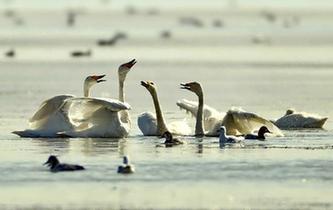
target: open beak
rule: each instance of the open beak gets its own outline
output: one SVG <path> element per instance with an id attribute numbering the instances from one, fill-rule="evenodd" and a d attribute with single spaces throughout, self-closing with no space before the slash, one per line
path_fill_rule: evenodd
<path id="1" fill-rule="evenodd" d="M 47 161 L 42 165 L 49 165 L 50 163 L 51 162 Z"/>
<path id="2" fill-rule="evenodd" d="M 179 88 L 184 89 L 190 90 L 190 85 L 189 87 L 188 83 L 182 83 L 180 85 L 181 87 Z"/>
<path id="3" fill-rule="evenodd" d="M 148 83 L 144 81 L 141 81 L 141 85 L 145 87 L 146 89 L 148 87 Z"/>
<path id="4" fill-rule="evenodd" d="M 122 64 L 123 65 L 127 67 L 127 68 L 131 68 L 138 62 L 134 59 L 126 63 Z"/>
<path id="5" fill-rule="evenodd" d="M 96 80 L 97 83 L 103 82 L 107 81 L 102 79 L 103 78 L 107 75 L 95 75 L 97 76 L 92 76 L 92 78 Z"/>

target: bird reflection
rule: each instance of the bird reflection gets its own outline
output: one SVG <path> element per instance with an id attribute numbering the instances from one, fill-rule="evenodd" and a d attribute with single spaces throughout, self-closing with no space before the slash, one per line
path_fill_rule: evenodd
<path id="1" fill-rule="evenodd" d="M 33 143 L 34 142 L 41 148 L 43 153 L 55 153 L 53 152 L 62 153 L 66 153 L 74 151 L 79 152 L 86 156 L 98 155 L 102 154 L 119 153 L 122 157 L 127 151 L 127 144 L 126 139 L 102 138 L 78 138 L 74 139 L 70 138 L 59 138 L 50 140 L 46 138 L 41 138 L 39 139 L 34 139 Z"/>

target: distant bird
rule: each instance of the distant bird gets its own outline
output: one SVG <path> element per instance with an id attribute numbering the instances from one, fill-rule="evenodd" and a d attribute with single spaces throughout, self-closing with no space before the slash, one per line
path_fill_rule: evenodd
<path id="1" fill-rule="evenodd" d="M 97 44 L 100 46 L 111 46 L 115 45 L 118 41 L 122 39 L 126 39 L 127 37 L 127 35 L 126 34 L 122 32 L 119 32 L 114 35 L 114 36 L 109 39 L 103 39 L 97 40 Z"/>
<path id="2" fill-rule="evenodd" d="M 271 44 L 271 40 L 268 36 L 262 35 L 255 35 L 251 38 L 251 42 L 255 44 L 267 44 L 265 45 Z"/>
<path id="3" fill-rule="evenodd" d="M 43 164 L 46 165 L 49 167 L 50 167 L 50 171 L 53 172 L 69 171 L 84 170 L 86 169 L 83 166 L 70 164 L 60 163 L 56 156 L 52 155 L 48 157 L 48 160 Z"/>
<path id="4" fill-rule="evenodd" d="M 245 135 L 245 137 L 243 138 L 248 139 L 254 139 L 261 140 L 265 140 L 265 135 L 263 134 L 267 133 L 271 133 L 266 126 L 262 126 L 262 128 L 261 126 L 258 132 L 258 135 L 254 134 L 249 134 Z"/>
<path id="5" fill-rule="evenodd" d="M 272 23 L 276 21 L 277 19 L 277 15 L 275 14 L 271 11 L 269 11 L 265 10 L 261 12 L 261 16 L 263 16 L 268 22 L 272 22 Z"/>
<path id="6" fill-rule="evenodd" d="M 220 146 L 221 144 L 232 143 L 230 144 L 235 143 L 241 143 L 243 140 L 243 138 L 238 137 L 234 136 L 230 136 L 226 135 L 226 130 L 225 126 L 221 126 L 220 129 L 220 133 L 219 140 Z"/>
<path id="7" fill-rule="evenodd" d="M 13 20 L 14 24 L 18 26 L 24 25 L 24 20 L 20 17 L 14 17 Z"/>
<path id="8" fill-rule="evenodd" d="M 71 56 L 74 57 L 90 57 L 92 53 L 90 49 L 89 49 L 85 51 L 75 51 L 71 52 Z"/>
<path id="9" fill-rule="evenodd" d="M 147 11 L 147 15 L 158 15 L 159 13 L 160 12 L 156 9 L 154 8 L 152 8 Z"/>
<path id="10" fill-rule="evenodd" d="M 167 39 L 171 38 L 171 32 L 167 30 L 163 30 L 165 31 L 162 31 L 160 35 L 161 35 L 161 38 Z"/>
<path id="11" fill-rule="evenodd" d="M 137 9 L 135 7 L 131 6 L 130 5 L 127 9 L 126 7 L 126 13 L 130 15 L 134 15 L 137 14 Z"/>
<path id="12" fill-rule="evenodd" d="M 67 26 L 68 26 L 70 27 L 75 25 L 76 21 L 77 14 L 73 11 L 69 11 L 67 14 Z"/>
<path id="13" fill-rule="evenodd" d="M 16 53 L 14 49 L 12 49 L 8 50 L 6 53 L 5 51 L 5 56 L 8 57 L 15 57 Z"/>
<path id="14" fill-rule="evenodd" d="M 135 167 L 133 165 L 129 164 L 129 158 L 126 156 L 124 156 L 123 159 L 123 165 L 118 166 L 118 168 L 117 173 L 126 174 L 130 174 L 135 172 Z"/>
<path id="15" fill-rule="evenodd" d="M 164 143 L 166 146 L 167 147 L 171 147 L 175 145 L 185 144 L 184 143 L 184 142 L 176 138 L 173 138 L 172 134 L 168 131 L 167 131 L 161 136 L 164 137 L 166 139 Z"/>
<path id="16" fill-rule="evenodd" d="M 8 9 L 4 11 L 4 16 L 8 18 L 11 18 L 16 16 L 16 12 L 13 10 Z"/>
<path id="17" fill-rule="evenodd" d="M 181 23 L 185 25 L 190 25 L 196 27 L 203 27 L 204 25 L 202 21 L 197 18 L 193 17 L 182 17 L 180 20 Z"/>
<path id="18" fill-rule="evenodd" d="M 223 21 L 218 19 L 215 19 L 215 21 L 214 19 L 212 23 L 214 27 L 223 27 L 224 25 Z"/>

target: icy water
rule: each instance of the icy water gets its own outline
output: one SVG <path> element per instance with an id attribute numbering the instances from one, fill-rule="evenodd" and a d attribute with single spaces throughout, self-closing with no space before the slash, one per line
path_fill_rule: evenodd
<path id="1" fill-rule="evenodd" d="M 333 158 L 332 154 L 333 144 L 333 83 L 333 30 L 332 13 L 329 7 L 296 9 L 292 7 L 284 10 L 277 6 L 272 9 L 245 1 L 238 7 L 230 1 L 220 4 L 217 0 L 210 6 L 198 1 L 190 5 L 186 2 L 167 4 L 160 0 L 154 7 L 141 4 L 129 7 L 126 3 L 116 2 L 114 9 L 111 1 L 89 2 L 80 11 L 75 26 L 66 26 L 66 13 L 76 3 L 64 8 L 65 3 L 39 8 L 37 2 L 27 9 L 19 4 L 27 6 L 22 0 L 12 4 L 3 2 L 0 37 L 0 49 L 3 55 L 10 48 L 15 48 L 16 56 L 12 58 L 1 56 L 0 64 L 0 209 L 221 209 L 333 209 Z M 206 138 L 183 137 L 187 144 L 170 148 L 158 147 L 162 140 L 156 137 L 143 137 L 136 124 L 137 115 L 145 111 L 153 111 L 152 100 L 147 91 L 139 85 L 141 80 L 152 80 L 157 84 L 159 97 L 167 122 L 186 119 L 194 126 L 194 120 L 176 107 L 176 101 L 183 98 L 197 100 L 193 93 L 179 89 L 180 82 L 199 81 L 203 85 L 206 103 L 222 111 L 226 111 L 232 106 L 239 106 L 270 119 L 281 117 L 287 108 L 293 107 L 298 110 L 316 113 L 330 118 L 322 130 L 308 130 L 284 131 L 285 137 L 273 137 L 264 142 L 246 142 L 244 148 L 230 148 L 220 149 L 217 138 Z M 131 115 L 133 123 L 130 137 L 123 139 L 40 139 L 18 138 L 11 131 L 25 129 L 29 119 L 43 100 L 59 94 L 69 94 L 82 95 L 82 81 L 89 74 L 107 74 L 107 82 L 93 87 L 91 95 L 116 98 L 118 94 L 117 83 L 117 66 L 135 57 L 138 61 L 129 74 L 126 83 L 126 99 L 132 105 Z M 60 160 L 70 163 L 80 163 L 86 167 L 87 171 L 70 173 L 51 173 L 42 165 L 50 154 L 57 154 Z M 115 172 L 123 155 L 129 155 L 136 168 L 136 174 L 121 176 Z M 127 39 L 121 40 L 115 46 L 101 47 L 96 45 L 97 39 L 110 37 L 117 32 L 127 33 Z M 84 58 L 70 58 L 70 51 L 92 49 L 92 56 Z M 273 22 L 266 19 L 262 14 L 268 11 L 278 14 Z M 201 26 L 190 24 L 183 20 L 194 17 L 201 21 Z M 170 31 L 170 38 L 161 37 L 164 31 Z M 13 10 L 14 16 L 8 15 Z M 86 7 L 92 3 L 94 7 Z"/>

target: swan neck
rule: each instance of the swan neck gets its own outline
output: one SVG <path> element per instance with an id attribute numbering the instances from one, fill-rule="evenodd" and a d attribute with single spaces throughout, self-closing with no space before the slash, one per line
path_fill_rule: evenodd
<path id="1" fill-rule="evenodd" d="M 163 115 L 159 102 L 157 95 L 157 93 L 156 92 L 151 94 L 153 99 L 156 114 L 157 122 L 157 130 L 159 134 L 160 135 L 161 135 L 165 132 L 168 131 L 167 126 L 166 128 L 166 123 L 165 123 Z"/>
<path id="2" fill-rule="evenodd" d="M 124 80 L 120 79 L 119 80 L 119 99 L 121 102 L 125 102 L 125 98 L 124 87 Z"/>
<path id="3" fill-rule="evenodd" d="M 90 92 L 90 88 L 86 82 L 84 82 L 83 93 L 84 91 L 84 97 L 89 97 Z"/>
<path id="4" fill-rule="evenodd" d="M 200 94 L 198 95 L 199 101 L 199 102 L 197 114 L 196 120 L 195 135 L 198 136 L 202 136 L 204 135 L 203 122 L 203 111 L 204 101 L 203 96 L 204 95 Z"/>

